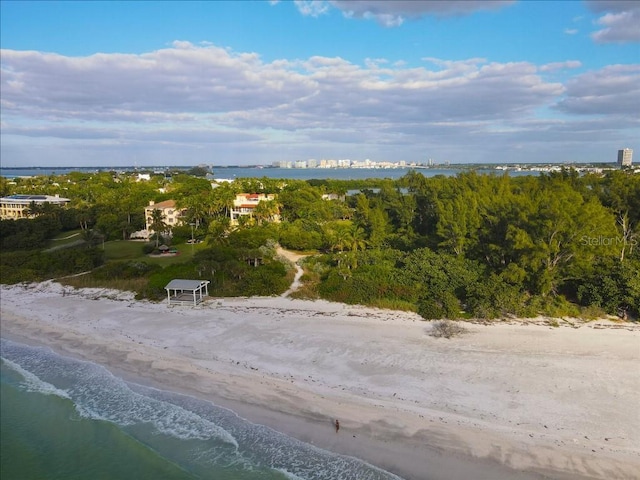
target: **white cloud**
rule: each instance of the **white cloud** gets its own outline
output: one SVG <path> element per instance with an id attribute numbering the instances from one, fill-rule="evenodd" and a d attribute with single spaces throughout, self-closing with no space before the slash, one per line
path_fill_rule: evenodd
<path id="1" fill-rule="evenodd" d="M 465 15 L 481 10 L 491 10 L 501 8 L 514 2 L 514 0 L 296 0 L 295 4 L 303 15 L 308 15 L 316 17 L 327 12 L 331 6 L 342 11 L 346 17 L 351 18 L 373 19 L 382 25 L 388 27 L 395 27 L 400 25 L 407 19 L 417 19 L 428 15 L 439 16 Z"/>
<path id="2" fill-rule="evenodd" d="M 564 33 L 568 35 L 574 35 L 578 33 L 580 31 L 577 29 L 572 29 L 566 28 L 565 30 L 564 28 Z"/>
<path id="3" fill-rule="evenodd" d="M 558 103 L 557 108 L 565 112 L 574 114 L 605 115 L 627 115 L 629 119 L 636 118 L 640 109 L 640 65 L 611 65 L 596 71 L 592 71 L 579 75 L 568 82 L 565 97 Z"/>
<path id="4" fill-rule="evenodd" d="M 64 126 L 60 125 L 36 126 L 24 127 L 7 125 L 3 127 L 2 135 L 17 135 L 31 137 L 47 137 L 67 139 L 111 139 L 119 137 L 119 133 L 113 129 L 95 128 L 88 128 L 75 125 Z"/>
<path id="5" fill-rule="evenodd" d="M 295 0 L 294 2 L 297 8 L 302 15 L 307 16 L 317 17 L 324 14 L 328 12 L 330 7 L 328 3 L 324 0 Z"/>
<path id="6" fill-rule="evenodd" d="M 545 72 L 561 70 L 566 69 L 571 69 L 580 68 L 582 65 L 581 61 L 573 60 L 562 62 L 555 62 L 543 65 L 540 67 L 540 71 Z"/>
<path id="7" fill-rule="evenodd" d="M 601 43 L 619 43 L 640 42 L 640 2 L 635 1 L 617 0 L 591 0 L 586 2 L 590 9 L 598 13 L 605 13 L 596 22 L 602 28 L 591 35 L 594 41 Z"/>
<path id="8" fill-rule="evenodd" d="M 27 107 L 50 116 L 90 116 L 94 118 L 108 117 L 121 112 L 159 112 L 169 114 L 225 112 L 236 109 L 250 109 L 254 106 L 277 105 L 291 95 L 307 93 L 311 87 L 302 76 L 275 66 L 262 63 L 255 53 L 233 54 L 224 49 L 216 47 L 199 47 L 186 42 L 175 42 L 173 47 L 141 55 L 121 54 L 97 54 L 81 58 L 29 51 L 2 50 L 2 91 L 3 109 L 22 109 Z"/>
<path id="9" fill-rule="evenodd" d="M 49 148 L 50 153 L 81 156 L 93 152 L 104 157 L 109 153 L 130 162 L 133 154 L 161 159 L 188 154 L 189 163 L 211 162 L 213 154 L 220 163 L 260 163 L 284 158 L 367 156 L 419 160 L 427 148 L 460 155 L 462 160 L 473 161 L 468 152 L 480 149 L 490 141 L 505 147 L 509 138 L 555 138 L 560 134 L 532 123 L 536 119 L 549 125 L 538 113 L 555 105 L 556 111 L 566 116 L 566 138 L 576 118 L 593 113 L 614 119 L 621 136 L 635 125 L 632 119 L 637 117 L 640 79 L 639 66 L 613 66 L 573 77 L 566 85 L 545 78 L 545 73 L 578 68 L 582 65 L 575 59 L 538 66 L 528 62 L 498 63 L 479 58 L 456 61 L 428 57 L 417 67 L 381 58 L 367 59 L 360 65 L 338 57 L 317 56 L 295 61 L 283 59 L 266 63 L 255 53 L 177 42 L 168 48 L 137 55 L 108 54 L 74 57 L 31 51 L 1 50 L 2 154 L 14 159 L 21 151 L 25 159 L 37 147 L 65 144 L 65 149 Z"/>

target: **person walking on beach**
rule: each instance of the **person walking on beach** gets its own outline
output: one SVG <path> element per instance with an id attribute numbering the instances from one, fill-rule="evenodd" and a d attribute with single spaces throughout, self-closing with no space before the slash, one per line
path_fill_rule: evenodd
<path id="1" fill-rule="evenodd" d="M 340 428 L 340 424 L 338 419 L 336 419 L 335 422 L 336 433 L 338 433 L 338 432 Z"/>

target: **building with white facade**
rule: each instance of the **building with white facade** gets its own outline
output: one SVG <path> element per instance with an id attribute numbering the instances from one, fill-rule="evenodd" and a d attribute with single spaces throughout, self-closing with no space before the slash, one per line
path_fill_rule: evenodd
<path id="1" fill-rule="evenodd" d="M 629 167 L 633 164 L 632 163 L 633 150 L 629 148 L 624 148 L 626 149 L 618 150 L 618 158 L 617 162 L 619 166 L 624 167 Z"/>
<path id="2" fill-rule="evenodd" d="M 37 216 L 37 213 L 31 212 L 30 208 L 33 204 L 37 206 L 42 206 L 48 204 L 64 207 L 70 200 L 66 198 L 59 197 L 59 195 L 52 196 L 46 195 L 27 195 L 17 194 L 6 197 L 0 198 L 0 219 L 8 219 L 33 218 Z"/>

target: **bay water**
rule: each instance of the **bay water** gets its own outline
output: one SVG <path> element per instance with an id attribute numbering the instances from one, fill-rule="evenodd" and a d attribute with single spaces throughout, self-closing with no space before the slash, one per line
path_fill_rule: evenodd
<path id="1" fill-rule="evenodd" d="M 212 178 L 217 179 L 258 178 L 266 178 L 301 180 L 322 179 L 350 180 L 363 179 L 398 179 L 410 172 L 411 168 L 315 168 L 299 169 L 244 167 L 213 167 Z M 37 176 L 64 175 L 74 171 L 89 173 L 101 171 L 136 171 L 135 167 L 44 167 L 22 168 L 6 168 L 0 167 L 0 176 L 8 178 Z M 433 167 L 431 168 L 420 168 L 415 170 L 426 177 L 433 177 L 439 175 L 454 176 L 467 170 L 462 167 Z M 490 174 L 501 175 L 505 173 L 490 166 L 474 170 L 480 174 Z M 536 175 L 540 172 L 510 170 L 508 174 L 512 176 L 529 175 Z M 159 167 L 162 172 L 166 167 Z"/>

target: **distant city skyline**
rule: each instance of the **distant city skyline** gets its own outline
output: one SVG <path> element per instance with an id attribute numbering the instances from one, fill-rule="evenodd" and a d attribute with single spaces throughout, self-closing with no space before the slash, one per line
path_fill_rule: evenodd
<path id="1" fill-rule="evenodd" d="M 271 165 L 275 162 L 307 162 L 310 158 L 399 163 L 519 163 L 616 162 L 619 149 L 640 149 L 640 2 L 609 0 L 542 2 L 484 0 L 476 1 L 349 1 L 83 2 L 38 2 L 3 0 L 0 4 L 1 85 L 0 156 L 2 167 L 40 166 Z"/>

